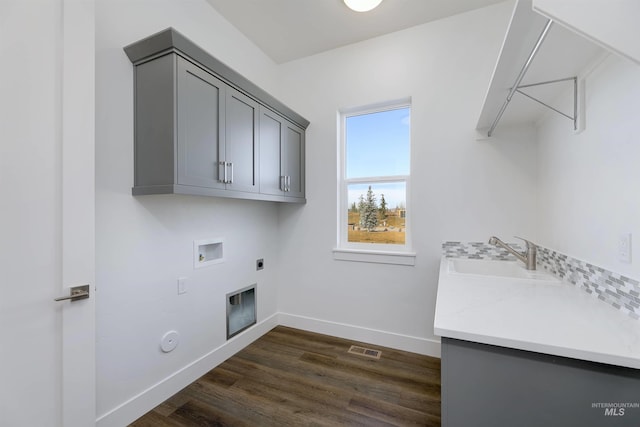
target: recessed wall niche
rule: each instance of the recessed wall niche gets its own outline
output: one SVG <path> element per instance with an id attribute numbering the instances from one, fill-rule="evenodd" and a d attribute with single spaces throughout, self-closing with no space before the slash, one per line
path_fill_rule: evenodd
<path id="1" fill-rule="evenodd" d="M 214 239 L 198 240 L 194 242 L 194 268 L 199 268 L 224 262 L 223 251 L 223 238 L 216 238 Z"/>

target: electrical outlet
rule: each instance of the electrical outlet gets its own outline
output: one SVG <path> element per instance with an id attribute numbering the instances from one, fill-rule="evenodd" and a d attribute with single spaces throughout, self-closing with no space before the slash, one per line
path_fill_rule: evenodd
<path id="1" fill-rule="evenodd" d="M 618 258 L 621 262 L 630 263 L 631 261 L 631 247 L 632 237 L 631 233 L 626 233 L 619 235 L 618 242 Z"/>
<path id="2" fill-rule="evenodd" d="M 177 280 L 178 286 L 178 294 L 183 294 L 187 292 L 186 288 L 186 284 L 187 278 L 178 278 L 178 282 Z"/>

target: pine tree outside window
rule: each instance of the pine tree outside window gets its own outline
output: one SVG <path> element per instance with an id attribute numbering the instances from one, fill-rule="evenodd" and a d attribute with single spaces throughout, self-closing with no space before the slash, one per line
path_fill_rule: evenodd
<path id="1" fill-rule="evenodd" d="M 338 247 L 334 252 L 347 251 L 373 251 L 379 253 L 390 253 L 407 252 L 411 251 L 409 196 L 410 173 L 410 99 L 399 102 L 388 103 L 366 108 L 353 109 L 341 112 L 340 117 L 339 184 Z"/>

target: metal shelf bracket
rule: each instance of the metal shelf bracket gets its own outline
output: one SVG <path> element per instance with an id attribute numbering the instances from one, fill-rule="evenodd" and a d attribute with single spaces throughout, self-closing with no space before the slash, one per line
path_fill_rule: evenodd
<path id="1" fill-rule="evenodd" d="M 567 118 L 573 122 L 574 132 L 578 129 L 577 125 L 578 111 L 578 90 L 577 77 L 569 77 L 567 78 L 557 79 L 548 81 L 524 85 L 516 86 L 516 92 L 521 94 Z M 524 88 L 532 87 L 562 82 L 571 80 L 573 83 L 573 117 L 553 107 L 529 94 L 528 94 L 520 90 Z"/>

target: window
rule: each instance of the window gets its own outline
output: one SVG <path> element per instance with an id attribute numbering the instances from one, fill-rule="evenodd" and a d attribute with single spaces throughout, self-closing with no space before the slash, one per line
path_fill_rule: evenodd
<path id="1" fill-rule="evenodd" d="M 408 100 L 343 112 L 340 115 L 340 177 L 339 181 L 338 248 L 333 253 L 338 254 L 361 252 L 387 255 L 383 259 L 397 259 L 394 255 L 410 252 L 410 214 L 408 197 L 410 181 L 410 106 Z M 344 254 L 335 257 L 343 260 Z"/>

